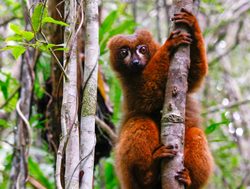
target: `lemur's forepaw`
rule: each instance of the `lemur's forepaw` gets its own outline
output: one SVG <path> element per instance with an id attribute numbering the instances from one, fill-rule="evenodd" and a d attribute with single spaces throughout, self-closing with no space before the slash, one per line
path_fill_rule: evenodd
<path id="1" fill-rule="evenodd" d="M 162 145 L 153 152 L 153 159 L 158 160 L 158 159 L 167 158 L 173 158 L 177 153 L 177 152 L 172 145 L 170 145 L 166 146 Z"/>
<path id="2" fill-rule="evenodd" d="M 174 15 L 171 19 L 173 21 L 177 24 L 185 24 L 189 26 L 191 29 L 196 21 L 196 18 L 192 13 L 187 10 L 183 8 L 182 8 L 180 12 L 175 14 Z"/>
<path id="3" fill-rule="evenodd" d="M 172 45 L 172 47 L 177 47 L 182 44 L 189 45 L 192 43 L 192 39 L 190 34 L 185 32 L 181 32 L 180 30 L 176 30 L 172 32 L 171 33 L 168 39 L 168 40 Z"/>
<path id="4" fill-rule="evenodd" d="M 191 180 L 188 169 L 185 168 L 180 171 L 178 171 L 175 177 L 179 182 L 184 184 L 186 188 L 187 187 L 191 185 Z"/>

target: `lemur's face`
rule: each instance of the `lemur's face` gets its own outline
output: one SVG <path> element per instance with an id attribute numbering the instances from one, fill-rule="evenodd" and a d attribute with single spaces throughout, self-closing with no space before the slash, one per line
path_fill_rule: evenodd
<path id="1" fill-rule="evenodd" d="M 149 60 L 150 56 L 149 51 L 147 45 L 141 44 L 132 48 L 128 46 L 124 46 L 120 48 L 118 52 L 118 56 L 122 64 L 123 64 L 129 69 L 134 72 L 141 71 L 145 66 Z"/>
<path id="2" fill-rule="evenodd" d="M 126 75 L 132 73 L 139 74 L 145 67 L 157 50 L 158 46 L 156 42 L 153 40 L 152 36 L 148 31 L 144 30 L 140 30 L 135 33 L 131 35 L 117 35 L 111 38 L 108 44 L 109 50 L 110 48 L 110 59 L 112 68 L 118 73 L 124 75 Z"/>

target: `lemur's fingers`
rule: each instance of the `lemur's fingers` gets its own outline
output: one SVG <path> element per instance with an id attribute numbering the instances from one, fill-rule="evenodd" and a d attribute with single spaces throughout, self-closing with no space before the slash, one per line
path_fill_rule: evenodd
<path id="1" fill-rule="evenodd" d="M 191 185 L 191 180 L 188 169 L 185 168 L 180 171 L 178 171 L 175 177 L 178 181 L 182 183 L 187 187 Z"/>
<path id="2" fill-rule="evenodd" d="M 172 145 L 165 146 L 163 145 L 161 146 L 153 152 L 153 159 L 169 158 L 173 158 L 177 153 L 177 149 L 176 151 Z"/>

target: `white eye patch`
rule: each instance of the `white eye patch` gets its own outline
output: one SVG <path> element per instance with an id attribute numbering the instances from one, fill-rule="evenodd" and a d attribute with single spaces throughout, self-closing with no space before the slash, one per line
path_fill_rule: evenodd
<path id="1" fill-rule="evenodd" d="M 136 51 L 136 54 L 140 57 L 138 58 L 143 59 L 145 56 L 145 54 L 142 54 L 139 50 L 138 48 Z"/>
<path id="2" fill-rule="evenodd" d="M 132 52 L 128 51 L 128 55 L 124 58 L 124 62 L 129 62 L 131 58 L 131 53 Z"/>

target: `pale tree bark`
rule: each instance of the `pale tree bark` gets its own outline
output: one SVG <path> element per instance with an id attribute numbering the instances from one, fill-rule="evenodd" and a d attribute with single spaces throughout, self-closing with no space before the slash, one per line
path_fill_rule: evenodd
<path id="1" fill-rule="evenodd" d="M 156 27 L 157 35 L 157 39 L 159 43 L 162 43 L 161 33 L 161 29 L 160 16 L 160 4 L 159 0 L 156 0 L 155 2 L 156 16 Z"/>
<path id="2" fill-rule="evenodd" d="M 163 4 L 165 11 L 165 16 L 167 28 L 166 32 L 167 36 L 169 35 L 170 21 L 170 15 L 169 14 L 170 10 L 169 12 L 170 9 L 170 5 L 167 4 L 167 0 L 163 0 Z"/>
<path id="3" fill-rule="evenodd" d="M 95 115 L 96 111 L 97 91 L 97 78 L 99 49 L 98 40 L 98 31 L 99 27 L 98 18 L 98 0 L 84 0 L 85 6 L 85 23 L 86 27 L 85 40 L 85 53 L 84 76 L 84 82 L 83 95 L 81 116 L 80 133 L 80 159 L 81 163 L 80 168 L 80 175 L 84 175 L 80 179 L 80 189 L 91 189 L 93 186 L 93 180 L 94 158 L 94 153 L 96 141 L 95 134 Z"/>
<path id="4" fill-rule="evenodd" d="M 133 17 L 135 22 L 137 22 L 137 0 L 132 0 L 132 11 Z M 135 28 L 136 30 L 136 25 Z"/>
<path id="5" fill-rule="evenodd" d="M 65 51 L 64 56 L 64 65 L 68 79 L 64 77 L 63 90 L 63 98 L 61 110 L 61 120 L 62 136 L 67 138 L 66 142 L 65 151 L 65 171 L 64 175 L 65 181 L 65 188 L 72 188 L 76 189 L 79 188 L 79 171 L 78 167 L 79 159 L 79 133 L 78 110 L 78 103 L 77 80 L 77 62 L 76 33 L 75 31 L 77 18 L 77 2 L 73 0 L 74 1 L 65 1 L 65 16 L 66 14 L 65 20 L 69 25 L 69 27 L 66 27 L 64 33 L 64 40 L 68 51 Z"/>
<path id="6" fill-rule="evenodd" d="M 184 144 L 185 122 L 185 117 L 186 95 L 188 88 L 187 82 L 188 74 L 188 69 L 190 65 L 190 48 L 186 46 L 180 46 L 173 56 L 171 60 L 169 69 L 165 95 L 165 100 L 163 108 L 163 113 L 161 123 L 161 140 L 164 145 L 172 145 L 178 152 L 174 158 L 170 160 L 162 160 L 162 173 L 161 177 L 163 189 L 183 189 L 184 185 L 178 182 L 175 178 L 176 172 L 182 170 L 184 167 L 183 163 L 184 161 Z M 182 7 L 186 8 L 187 10 L 192 11 L 193 0 L 173 0 L 173 13 L 179 12 Z M 187 32 L 187 28 L 183 26 L 177 28 L 175 25 L 175 29 L 183 30 Z"/>
<path id="7" fill-rule="evenodd" d="M 22 56 L 21 64 L 20 85 L 21 83 L 20 95 L 19 99 L 16 105 L 17 115 L 17 127 L 14 131 L 14 135 L 15 145 L 13 157 L 11 173 L 10 174 L 10 187 L 8 188 L 14 189 L 18 188 L 19 189 L 26 189 L 26 183 L 28 175 L 28 162 L 29 150 L 31 143 L 31 130 L 30 125 L 28 121 L 30 116 L 31 111 L 31 105 L 33 92 L 34 76 L 34 67 L 38 57 L 38 54 L 36 50 L 29 47 Z M 29 11 L 29 3 L 36 4 L 35 0 L 31 2 L 27 1 L 26 3 L 22 0 L 22 4 L 25 22 L 25 30 L 30 30 L 31 28 L 29 21 L 29 16 L 30 18 Z"/>

